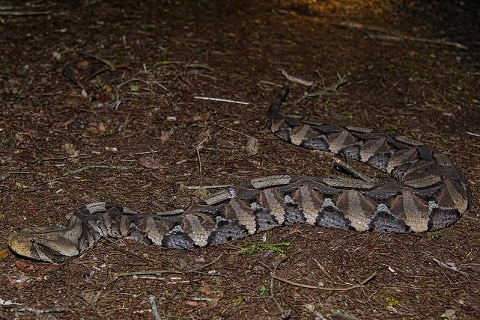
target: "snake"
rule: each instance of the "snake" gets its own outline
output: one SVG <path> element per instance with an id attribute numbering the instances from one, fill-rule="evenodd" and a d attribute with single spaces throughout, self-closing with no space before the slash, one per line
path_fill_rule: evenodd
<path id="1" fill-rule="evenodd" d="M 374 231 L 392 233 L 413 233 L 435 231 L 451 226 L 467 211 L 471 200 L 471 193 L 466 180 L 449 156 L 429 146 L 405 136 L 396 136 L 362 127 L 303 122 L 295 118 L 284 116 L 280 110 L 288 95 L 289 87 L 287 82 L 282 87 L 268 108 L 268 128 L 279 138 L 294 145 L 309 149 L 319 150 L 364 163 L 391 176 L 389 181 L 381 182 L 364 180 L 357 178 L 324 178 L 313 176 L 284 174 L 254 178 L 216 192 L 195 203 L 188 208 L 150 214 L 135 211 L 117 204 L 108 202 L 96 202 L 84 205 L 74 212 L 63 226 L 43 226 L 20 229 L 9 234 L 7 241 L 11 250 L 21 257 L 53 263 L 60 263 L 89 249 L 103 237 L 127 239 L 167 248 L 186 249 L 216 245 L 239 239 L 280 226 L 300 223 L 325 227 L 359 231 Z"/>

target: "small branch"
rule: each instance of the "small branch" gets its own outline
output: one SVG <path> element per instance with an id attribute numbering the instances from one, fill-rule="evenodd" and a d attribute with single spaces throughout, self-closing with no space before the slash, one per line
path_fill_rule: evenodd
<path id="1" fill-rule="evenodd" d="M 203 184 L 203 167 L 200 154 L 200 150 L 202 149 L 204 144 L 210 139 L 210 131 L 208 128 L 202 141 L 198 143 L 195 147 L 199 169 L 200 179 L 201 184 Z"/>
<path id="2" fill-rule="evenodd" d="M 198 99 L 205 100 L 223 102 L 232 103 L 245 105 L 249 105 L 251 103 L 247 102 L 227 99 L 210 97 L 200 96 L 194 96 L 194 99 Z"/>
<path id="3" fill-rule="evenodd" d="M 281 70 L 282 75 L 289 81 L 294 83 L 298 83 L 307 86 L 313 86 L 314 82 L 305 80 L 300 78 L 289 75 L 285 70 Z"/>
<path id="4" fill-rule="evenodd" d="M 348 81 L 345 76 L 341 76 L 337 71 L 337 82 L 331 86 L 327 87 L 325 87 L 319 91 L 311 93 L 306 93 L 295 101 L 294 104 L 295 105 L 301 102 L 305 99 L 308 98 L 317 97 L 321 97 L 328 93 L 335 93 L 337 92 L 339 88 L 348 83 Z"/>
<path id="5" fill-rule="evenodd" d="M 480 138 L 480 134 L 469 132 L 467 130 L 466 134 L 474 137 Z"/>
<path id="6" fill-rule="evenodd" d="M 109 104 L 109 107 L 112 109 L 117 110 L 120 105 L 122 101 L 119 96 L 119 91 L 121 87 L 131 82 L 137 81 L 140 82 L 150 85 L 151 84 L 147 81 L 140 79 L 136 78 L 132 78 L 125 81 L 115 86 L 115 101 Z M 98 60 L 105 64 L 111 68 L 115 68 L 112 63 L 107 60 L 102 59 L 102 60 Z M 96 59 L 100 59 L 102 58 L 94 58 Z"/>
<path id="7" fill-rule="evenodd" d="M 201 188 L 206 189 L 211 189 L 228 188 L 232 186 L 233 185 L 210 185 L 208 186 L 184 186 L 185 189 L 190 190 L 197 190 Z"/>
<path id="8" fill-rule="evenodd" d="M 334 157 L 333 162 L 334 162 L 334 166 L 336 166 L 344 170 L 355 178 L 362 180 L 366 182 L 373 182 L 373 179 L 372 179 L 366 175 L 359 171 L 355 169 L 346 162 L 340 159 Z"/>
<path id="9" fill-rule="evenodd" d="M 301 250 L 297 250 L 297 251 L 285 257 L 279 261 L 273 264 L 273 267 L 272 276 L 270 280 L 270 288 L 271 298 L 274 302 L 279 310 L 283 319 L 289 319 L 291 314 L 291 310 L 284 307 L 281 302 L 277 299 L 274 288 L 274 284 L 275 274 L 280 265 L 287 260 L 298 254 L 302 252 Z"/>
<path id="10" fill-rule="evenodd" d="M 161 320 L 155 300 L 155 296 L 154 295 L 150 295 L 149 298 L 149 303 L 152 311 L 152 315 L 153 315 L 155 320 Z"/>
<path id="11" fill-rule="evenodd" d="M 123 277 L 135 276 L 144 275 L 155 275 L 157 276 L 167 274 L 181 274 L 196 273 L 205 268 L 217 262 L 223 256 L 221 255 L 215 259 L 211 262 L 201 266 L 187 271 L 169 270 L 148 270 L 128 272 L 116 273 L 112 273 L 112 278 L 103 284 L 103 288 L 105 289 L 111 284 L 115 282 L 119 279 Z"/>
<path id="12" fill-rule="evenodd" d="M 401 41 L 406 40 L 408 41 L 424 43 L 438 45 L 442 45 L 455 47 L 464 50 L 468 50 L 468 47 L 459 43 L 441 40 L 436 40 L 406 36 L 392 36 L 384 35 L 386 36 L 380 35 L 369 35 L 370 38 L 374 39 L 378 39 L 390 41 Z"/>
<path id="13" fill-rule="evenodd" d="M 193 63 L 190 64 L 187 64 L 185 67 L 188 69 L 204 69 L 213 72 L 215 72 L 215 70 L 211 67 L 205 64 Z"/>
<path id="14" fill-rule="evenodd" d="M 337 288 L 331 287 L 323 287 L 315 286 L 299 283 L 280 277 L 276 275 L 272 275 L 272 278 L 295 286 L 311 289 L 316 289 L 324 291 L 347 291 L 363 287 L 366 284 L 375 278 L 377 274 L 375 271 L 374 273 L 360 283 L 347 287 L 341 287 Z"/>
<path id="15" fill-rule="evenodd" d="M 368 36 L 373 39 L 379 39 L 389 41 L 403 41 L 403 40 L 430 44 L 450 46 L 465 50 L 468 50 L 468 47 L 464 45 L 459 43 L 441 40 L 434 40 L 430 39 L 407 36 L 397 34 L 388 32 L 388 30 L 376 27 L 369 27 L 364 25 L 360 23 L 350 22 L 342 22 L 334 25 L 355 29 L 376 32 L 383 33 L 383 35 L 373 35 L 369 34 Z"/>
<path id="16" fill-rule="evenodd" d="M 89 165 L 73 170 L 69 171 L 63 174 L 64 177 L 70 175 L 79 173 L 86 170 L 95 169 L 104 169 L 123 170 L 130 170 L 135 168 L 133 167 L 121 166 L 101 165 Z"/>
<path id="17" fill-rule="evenodd" d="M 0 11 L 0 16 L 30 16 L 45 15 L 49 15 L 53 12 L 49 11 Z"/>
<path id="18" fill-rule="evenodd" d="M 435 258 L 432 258 L 435 263 L 436 263 L 442 268 L 448 269 L 456 272 L 464 276 L 464 277 L 468 277 L 468 273 L 465 272 L 458 269 L 458 267 L 453 263 L 444 263 L 439 260 Z"/>
<path id="19" fill-rule="evenodd" d="M 70 72 L 70 68 L 69 64 L 68 64 L 63 67 L 62 71 L 61 71 L 63 76 L 69 80 L 75 85 L 79 87 L 81 90 L 81 96 L 84 98 L 88 97 L 88 94 L 86 90 L 84 85 L 77 80 L 74 75 Z"/>
<path id="20" fill-rule="evenodd" d="M 166 274 L 184 274 L 185 272 L 174 270 L 150 270 L 148 271 L 137 271 L 133 272 L 113 273 L 112 278 L 113 279 L 111 279 L 104 283 L 103 288 L 105 289 L 111 284 L 124 277 L 136 276 L 140 276 L 151 275 L 158 276 Z"/>
<path id="21" fill-rule="evenodd" d="M 247 134 L 231 128 L 225 126 L 219 125 L 218 126 L 222 128 L 230 131 L 248 138 L 253 138 L 252 136 Z"/>

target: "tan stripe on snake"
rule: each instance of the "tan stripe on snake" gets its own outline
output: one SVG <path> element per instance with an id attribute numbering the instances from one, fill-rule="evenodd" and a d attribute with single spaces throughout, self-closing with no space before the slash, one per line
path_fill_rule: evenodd
<path id="1" fill-rule="evenodd" d="M 307 176 L 280 175 L 253 179 L 219 192 L 184 210 L 154 214 L 139 213 L 118 205 L 101 202 L 84 205 L 72 215 L 64 227 L 52 226 L 28 228 L 10 234 L 8 241 L 10 248 L 19 255 L 37 260 L 53 262 L 61 262 L 93 246 L 101 237 L 128 238 L 170 248 L 190 248 L 223 243 L 286 224 L 301 223 L 361 231 L 397 232 L 401 233 L 433 231 L 448 227 L 458 220 L 467 209 L 470 201 L 469 188 L 464 178 L 448 156 L 426 145 L 404 137 L 395 137 L 368 129 L 324 124 L 307 124 L 280 114 L 280 108 L 288 93 L 288 84 L 284 86 L 270 106 L 268 113 L 270 130 L 281 139 L 302 147 L 327 151 L 360 161 L 389 174 L 395 178 L 396 182 L 366 182 L 359 180 L 340 180 Z"/>

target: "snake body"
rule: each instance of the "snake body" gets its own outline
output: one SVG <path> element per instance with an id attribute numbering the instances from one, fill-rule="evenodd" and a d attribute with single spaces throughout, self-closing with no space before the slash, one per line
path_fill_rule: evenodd
<path id="1" fill-rule="evenodd" d="M 280 109 L 288 94 L 288 85 L 285 84 L 268 109 L 268 124 L 272 132 L 285 141 L 306 148 L 326 151 L 363 162 L 394 177 L 395 182 L 367 182 L 353 179 L 344 180 L 306 176 L 279 175 L 252 179 L 214 194 L 184 210 L 154 214 L 139 213 L 124 207 L 110 203 L 101 202 L 84 205 L 71 216 L 65 226 L 24 228 L 9 235 L 8 242 L 11 250 L 19 255 L 37 260 L 53 262 L 61 262 L 91 247 L 102 237 L 127 238 L 169 248 L 190 248 L 223 243 L 252 235 L 258 232 L 287 224 L 300 223 L 361 231 L 396 232 L 400 233 L 433 231 L 448 227 L 458 220 L 469 207 L 470 193 L 467 182 L 449 157 L 433 148 L 405 137 L 396 137 L 364 128 L 326 124 L 309 124 L 281 115 Z"/>

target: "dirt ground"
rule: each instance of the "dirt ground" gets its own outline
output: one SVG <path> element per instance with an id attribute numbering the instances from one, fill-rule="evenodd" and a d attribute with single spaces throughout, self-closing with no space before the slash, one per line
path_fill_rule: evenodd
<path id="1" fill-rule="evenodd" d="M 450 319 L 478 319 L 480 315 L 480 239 L 478 195 L 480 178 L 480 83 L 480 7 L 475 1 L 377 0 L 306 0 L 248 1 L 244 0 L 158 1 L 44 1 L 0 1 L 0 222 L 0 319 Z M 410 136 L 450 154 L 470 183 L 473 195 L 471 208 L 457 224 L 441 232 L 413 235 L 362 233 L 299 225 L 283 227 L 221 246 L 182 251 L 106 239 L 87 252 L 60 265 L 30 261 L 13 255 L 7 248 L 6 237 L 11 232 L 27 226 L 64 224 L 65 216 L 84 203 L 110 200 L 142 212 L 155 212 L 187 207 L 198 199 L 193 187 L 235 184 L 249 178 L 282 173 L 328 176 L 337 174 L 328 156 L 291 146 L 275 138 L 265 126 L 267 107 L 287 75 L 311 84 L 291 81 L 292 87 L 285 113 L 310 121 L 349 124 Z M 230 101 L 203 100 L 197 97 L 229 99 Z"/>

